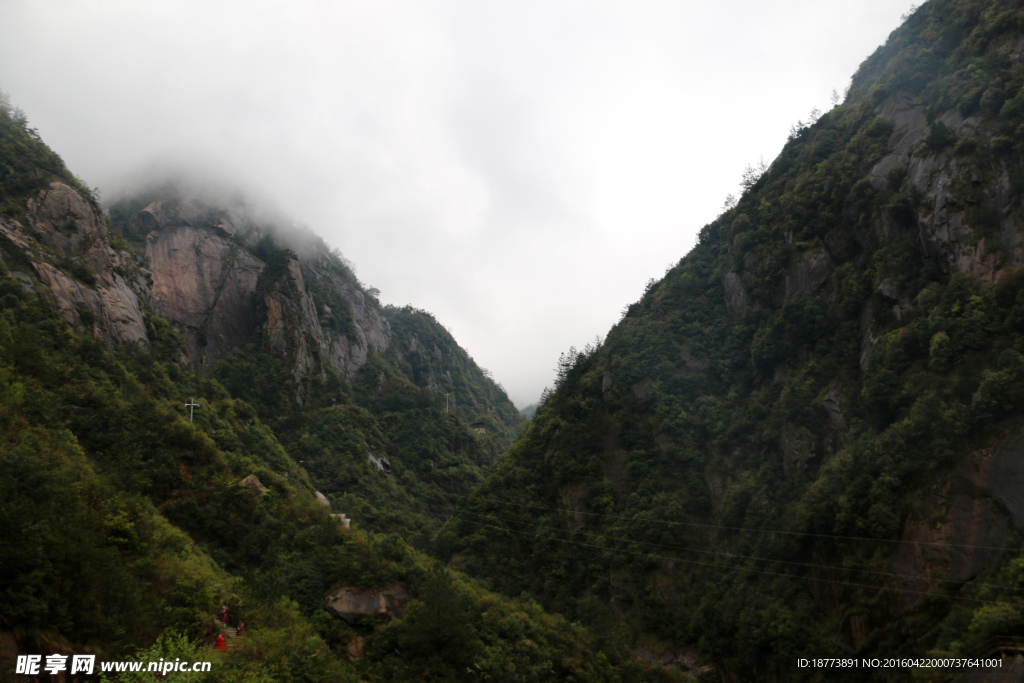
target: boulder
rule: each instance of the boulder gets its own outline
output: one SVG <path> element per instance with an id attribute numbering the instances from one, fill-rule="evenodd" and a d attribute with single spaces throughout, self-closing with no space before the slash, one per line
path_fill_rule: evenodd
<path id="1" fill-rule="evenodd" d="M 259 495 L 267 491 L 267 489 L 254 474 L 250 474 L 239 482 L 240 485 L 248 489 L 254 494 Z"/>
<path id="2" fill-rule="evenodd" d="M 350 640 L 347 646 L 347 650 L 350 661 L 358 661 L 362 659 L 364 655 L 366 640 L 363 636 L 357 635 Z"/>
<path id="3" fill-rule="evenodd" d="M 382 589 L 368 589 L 349 587 L 342 587 L 331 593 L 325 599 L 326 609 L 350 623 L 367 616 L 389 619 L 401 617 L 409 597 L 408 592 L 397 583 Z"/>
<path id="4" fill-rule="evenodd" d="M 316 491 L 315 494 L 316 499 L 321 505 L 325 506 L 330 507 L 330 502 L 325 495 L 318 491 Z"/>

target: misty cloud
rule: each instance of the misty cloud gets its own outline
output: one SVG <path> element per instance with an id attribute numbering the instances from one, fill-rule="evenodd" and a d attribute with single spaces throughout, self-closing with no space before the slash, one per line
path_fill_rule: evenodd
<path id="1" fill-rule="evenodd" d="M 0 85 L 74 171 L 110 198 L 133 182 L 146 182 L 164 161 L 214 176 L 277 209 L 281 225 L 306 225 L 353 261 L 362 279 L 382 290 L 382 301 L 430 310 L 522 406 L 535 400 L 552 375 L 559 353 L 604 334 L 651 278 L 689 251 L 700 228 L 716 216 L 727 193 L 736 192 L 744 165 L 779 152 L 792 123 L 829 99 L 898 24 L 910 1 L 863 0 L 719 3 L 648 0 L 626 3 L 452 0 L 255 4 L 233 0 L 70 3 L 59 0 L 8 0 L 0 6 Z"/>

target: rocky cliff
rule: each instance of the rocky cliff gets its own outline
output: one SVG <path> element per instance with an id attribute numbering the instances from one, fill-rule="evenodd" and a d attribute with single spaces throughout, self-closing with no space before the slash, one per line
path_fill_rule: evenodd
<path id="1" fill-rule="evenodd" d="M 225 353 L 265 335 L 274 351 L 290 358 L 295 382 L 333 370 L 353 382 L 371 352 L 384 353 L 392 340 L 389 324 L 378 303 L 366 294 L 347 266 L 318 239 L 302 257 L 273 242 L 282 226 L 258 226 L 251 210 L 237 200 L 222 205 L 165 189 L 136 212 L 124 208 L 140 200 L 135 196 L 121 199 L 113 208 L 114 224 L 74 188 L 57 181 L 28 198 L 25 223 L 0 219 L 0 235 L 32 265 L 22 275 L 27 286 L 46 293 L 69 324 L 90 326 L 109 348 L 149 343 L 143 313 L 151 312 L 171 322 L 183 334 L 189 358 L 207 370 Z M 284 264 L 267 272 L 267 263 L 253 252 L 270 250 Z"/>
<path id="2" fill-rule="evenodd" d="M 207 368 L 226 352 L 244 345 L 258 335 L 266 335 L 271 349 L 292 359 L 292 374 L 297 382 L 332 369 L 352 382 L 371 351 L 384 352 L 390 342 L 390 329 L 377 304 L 371 302 L 348 268 L 318 240 L 312 240 L 302 257 L 277 245 L 271 235 L 287 230 L 287 226 L 259 224 L 254 210 L 239 200 L 219 202 L 183 194 L 175 187 L 149 193 L 158 197 L 133 214 L 126 207 L 141 200 L 137 197 L 122 198 L 111 212 L 123 234 L 144 240 L 143 262 L 153 279 L 145 301 L 149 309 L 177 326 L 187 341 L 190 356 Z M 282 261 L 268 271 L 268 264 L 255 251 Z M 347 318 L 344 330 L 330 323 L 339 316 Z"/>
<path id="3" fill-rule="evenodd" d="M 145 292 L 145 283 L 130 252 L 116 250 L 111 246 L 105 217 L 99 209 L 88 202 L 74 189 L 56 180 L 29 199 L 24 217 L 26 225 L 14 220 L 0 219 L 0 237 L 21 255 L 13 260 L 29 268 L 19 271 L 26 286 L 48 296 L 68 323 L 92 328 L 108 347 L 119 347 L 129 343 L 146 345 L 147 337 L 139 294 Z M 25 278 L 30 273 L 35 280 Z"/>

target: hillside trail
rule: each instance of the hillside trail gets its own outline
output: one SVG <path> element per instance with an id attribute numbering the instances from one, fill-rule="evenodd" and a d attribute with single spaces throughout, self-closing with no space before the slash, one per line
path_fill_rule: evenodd
<path id="1" fill-rule="evenodd" d="M 229 653 L 240 646 L 239 640 L 243 635 L 239 633 L 237 628 L 223 622 L 216 617 L 211 617 L 213 624 L 216 628 L 218 633 L 224 636 L 225 640 L 225 644 Z"/>

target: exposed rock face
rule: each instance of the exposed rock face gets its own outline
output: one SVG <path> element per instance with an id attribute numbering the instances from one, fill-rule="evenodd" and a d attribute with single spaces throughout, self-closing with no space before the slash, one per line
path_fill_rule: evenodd
<path id="1" fill-rule="evenodd" d="M 654 384 L 654 382 L 651 378 L 647 377 L 634 384 L 632 387 L 632 392 L 637 400 L 643 399 L 650 391 Z"/>
<path id="2" fill-rule="evenodd" d="M 976 459 L 964 462 L 954 472 L 948 484 L 935 494 L 935 507 L 945 512 L 945 518 L 909 521 L 905 525 L 900 545 L 889 560 L 890 568 L 911 591 L 926 591 L 934 581 L 961 583 L 974 578 L 987 569 L 995 562 L 1006 539 L 1010 524 L 1018 528 L 1024 521 L 1024 436 L 1017 436 L 1006 440 L 994 449 L 976 455 Z"/>
<path id="3" fill-rule="evenodd" d="M 923 138 L 927 131 L 928 124 L 926 108 L 922 101 L 916 96 L 906 92 L 900 91 L 887 98 L 876 110 L 877 114 L 893 121 L 894 127 L 888 142 L 888 147 L 898 154 L 907 154 L 913 145 Z"/>
<path id="4" fill-rule="evenodd" d="M 840 450 L 846 445 L 848 428 L 842 409 L 842 396 L 838 389 L 833 389 L 826 394 L 822 401 L 828 416 L 828 431 L 824 445 L 826 453 L 831 454 Z"/>
<path id="5" fill-rule="evenodd" d="M 926 201 L 922 203 L 918 219 L 921 244 L 928 252 L 941 258 L 949 271 L 975 275 L 988 282 L 994 281 L 1006 269 L 1024 265 L 1024 237 L 1012 206 L 1009 173 L 1000 165 L 985 174 L 960 162 L 945 151 L 930 151 L 920 144 L 929 130 L 925 108 L 918 98 L 907 93 L 899 92 L 891 96 L 876 109 L 877 114 L 892 119 L 895 125 L 887 146 L 894 152 L 880 161 L 870 172 L 869 181 L 875 189 L 883 189 L 890 171 L 901 166 L 907 166 L 907 184 L 922 193 Z M 940 115 L 936 120 L 955 132 L 957 136 L 985 141 L 991 137 L 977 116 L 963 118 L 957 110 L 950 110 Z M 987 227 L 983 236 L 977 224 L 972 225 L 967 209 L 974 204 L 987 207 L 990 217 L 997 225 Z"/>
<path id="6" fill-rule="evenodd" d="M 28 219 L 35 232 L 43 242 L 65 251 L 70 258 L 95 272 L 95 283 L 86 284 L 69 276 L 44 259 L 49 258 L 33 246 L 34 241 L 17 222 L 0 222 L 0 235 L 22 250 L 31 258 L 36 277 L 43 285 L 59 313 L 71 325 L 81 325 L 86 314 L 91 318 L 92 332 L 101 337 L 108 348 L 118 348 L 128 343 L 149 344 L 139 297 L 119 271 L 137 276 L 137 270 L 127 257 L 110 249 L 104 217 L 72 188 L 59 182 L 55 182 L 28 201 Z"/>
<path id="7" fill-rule="evenodd" d="M 815 437 L 810 431 L 803 427 L 787 422 L 784 426 L 780 440 L 780 448 L 782 452 L 784 470 L 788 476 L 796 476 L 805 469 L 808 461 L 816 456 L 815 443 Z"/>
<path id="8" fill-rule="evenodd" d="M 227 239 L 204 230 L 185 227 L 174 231 L 153 231 L 147 238 L 146 257 L 153 280 L 149 306 L 155 313 L 175 323 L 184 336 L 191 356 L 202 359 L 207 368 L 219 355 L 243 345 L 258 328 L 255 291 L 259 275 L 265 266 L 263 262 Z"/>
<path id="9" fill-rule="evenodd" d="M 246 488 L 256 495 L 260 495 L 268 490 L 254 474 L 250 474 L 239 482 L 240 485 Z"/>
<path id="10" fill-rule="evenodd" d="M 731 318 L 744 310 L 748 304 L 749 298 L 741 282 L 739 275 L 733 271 L 725 275 L 723 282 L 725 293 L 725 302 L 728 314 Z"/>
<path id="11" fill-rule="evenodd" d="M 401 617 L 409 596 L 408 592 L 398 584 L 393 584 L 383 589 L 366 589 L 343 587 L 328 595 L 325 600 L 325 605 L 328 610 L 350 623 L 362 617 L 371 616 L 389 619 Z"/>
<path id="12" fill-rule="evenodd" d="M 366 640 L 363 636 L 357 635 L 350 640 L 347 646 L 347 650 L 350 661 L 358 661 L 363 659 Z"/>
<path id="13" fill-rule="evenodd" d="M 297 379 L 315 374 L 324 374 L 323 366 L 319 364 L 320 352 L 326 352 L 327 341 L 318 321 L 314 304 L 307 291 L 298 259 L 293 257 L 288 263 L 284 276 L 270 285 L 271 289 L 262 294 L 267 317 L 266 325 L 271 349 L 280 353 L 294 355 L 294 373 Z"/>
<path id="14" fill-rule="evenodd" d="M 387 473 L 391 473 L 391 464 L 387 456 L 382 456 L 378 457 L 371 453 L 369 455 L 369 463 L 379 471 Z"/>
<path id="15" fill-rule="evenodd" d="M 336 333 L 327 333 L 325 339 L 326 346 L 325 361 L 334 369 L 349 381 L 354 380 L 360 369 L 366 362 L 370 349 L 382 354 L 389 347 L 391 340 L 391 329 L 387 320 L 377 306 L 372 304 L 361 290 L 326 269 L 322 263 L 311 262 L 306 265 L 312 276 L 318 279 L 326 279 L 331 287 L 335 288 L 350 303 L 355 331 L 355 340 L 350 340 L 347 336 Z"/>
<path id="16" fill-rule="evenodd" d="M 190 356 L 208 367 L 225 353 L 246 343 L 264 326 L 271 349 L 292 359 L 292 375 L 300 385 L 297 401 L 302 402 L 301 379 L 315 375 L 323 376 L 329 367 L 352 382 L 372 351 L 384 352 L 391 342 L 390 326 L 375 302 L 368 301 L 362 289 L 333 272 L 326 254 L 301 259 L 293 254 L 282 271 L 269 280 L 261 279 L 267 266 L 248 249 L 261 235 L 243 207 L 210 207 L 195 199 L 179 198 L 153 202 L 131 219 L 130 226 L 137 234 L 146 236 L 146 259 L 153 281 L 148 308 L 174 323 L 185 337 Z M 323 280 L 347 302 L 353 323 L 345 335 L 322 325 L 309 285 Z M 320 307 L 324 316 L 332 316 L 331 308 L 325 304 Z"/>
<path id="17" fill-rule="evenodd" d="M 682 357 L 687 370 L 688 371 L 694 374 L 700 373 L 705 364 L 692 354 L 688 348 L 683 347 L 680 352 L 681 357 Z"/>
<path id="18" fill-rule="evenodd" d="M 325 278 L 350 302 L 356 339 L 321 327 L 312 297 L 308 293 L 301 265 L 297 258 L 292 258 L 288 263 L 285 274 L 262 295 L 267 317 L 267 327 L 271 348 L 281 353 L 294 354 L 295 360 L 294 372 L 297 379 L 317 373 L 322 374 L 328 365 L 349 381 L 353 381 L 372 350 L 382 353 L 387 349 L 391 339 L 390 326 L 378 308 L 369 305 L 363 292 L 335 275 L 313 266 L 308 269 L 313 277 Z"/>
<path id="19" fill-rule="evenodd" d="M 794 264 L 786 280 L 786 299 L 790 299 L 800 293 L 813 295 L 824 285 L 828 278 L 831 270 L 831 261 L 827 253 L 823 250 L 808 251 Z"/>
<path id="20" fill-rule="evenodd" d="M 873 328 L 873 318 L 874 312 L 871 304 L 869 304 L 862 315 L 861 320 L 862 338 L 860 358 L 860 367 L 863 372 L 867 370 L 870 353 L 874 348 L 883 338 L 882 334 L 876 335 Z"/>
<path id="21" fill-rule="evenodd" d="M 31 225 L 50 245 L 81 256 L 86 263 L 100 274 L 112 273 L 112 262 L 110 257 L 105 220 L 101 213 L 96 210 L 72 188 L 59 182 L 53 182 L 36 197 L 29 199 L 28 204 Z"/>
<path id="22" fill-rule="evenodd" d="M 315 495 L 317 502 L 324 506 L 330 507 L 330 502 L 325 495 L 316 490 Z"/>

